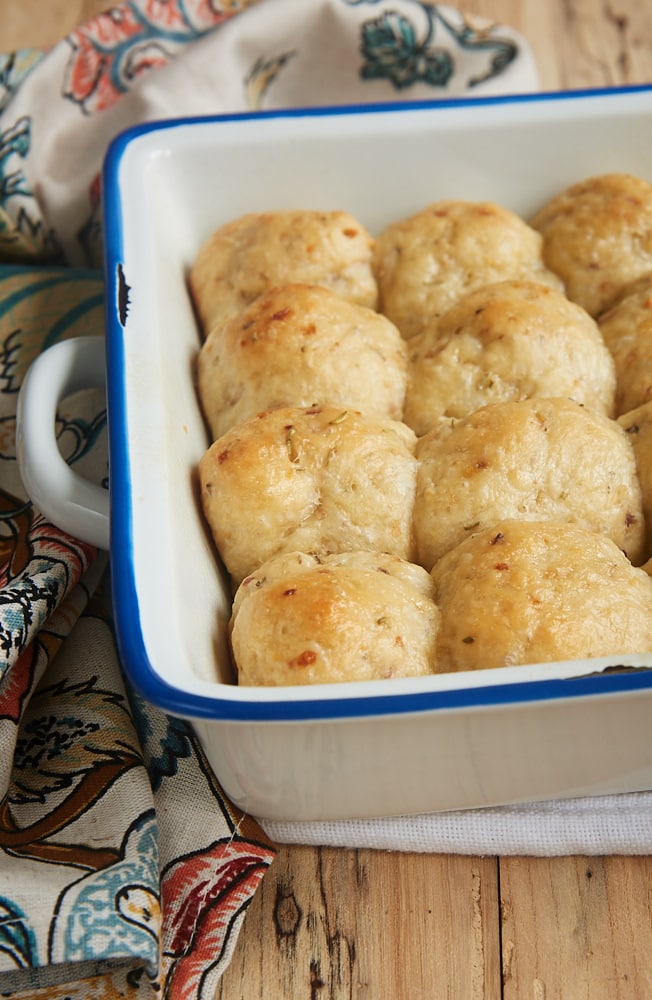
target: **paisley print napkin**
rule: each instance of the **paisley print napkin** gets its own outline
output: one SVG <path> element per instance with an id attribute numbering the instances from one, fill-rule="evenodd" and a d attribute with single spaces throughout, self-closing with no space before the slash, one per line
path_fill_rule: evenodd
<path id="1" fill-rule="evenodd" d="M 273 857 L 274 848 L 258 823 L 233 809 L 207 763 L 191 726 L 144 703 L 124 679 L 114 646 L 106 556 L 50 525 L 26 498 L 15 463 L 15 413 L 18 390 L 29 364 L 42 349 L 63 338 L 104 333 L 100 173 L 104 152 L 113 135 L 134 122 L 178 115 L 348 101 L 373 101 L 536 89 L 536 74 L 527 46 L 512 29 L 474 21 L 454 8 L 413 0 L 261 0 L 257 3 L 209 0 L 131 0 L 84 24 L 51 49 L 0 55 L 0 760 L 0 992 L 5 996 L 68 998 L 155 996 L 208 999 L 230 958 L 246 908 Z M 58 439 L 65 458 L 96 483 L 107 480 L 104 400 L 91 390 L 64 401 L 58 416 Z"/>

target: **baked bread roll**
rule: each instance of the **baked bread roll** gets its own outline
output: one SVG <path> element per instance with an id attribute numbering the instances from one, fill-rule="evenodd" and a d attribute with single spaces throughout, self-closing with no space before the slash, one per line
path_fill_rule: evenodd
<path id="1" fill-rule="evenodd" d="M 599 317 L 599 327 L 604 340 L 614 360 L 616 376 L 616 412 L 620 415 L 636 408 L 652 399 L 652 272 L 626 288 L 613 306 Z"/>
<path id="2" fill-rule="evenodd" d="M 407 374 L 407 346 L 391 322 L 371 309 L 348 302 L 324 287 L 305 285 L 281 285 L 265 293 L 235 317 L 214 326 L 199 353 L 197 370 L 199 399 L 214 439 L 258 412 L 284 405 L 309 406 L 318 402 L 350 407 L 393 420 L 402 420 Z"/>
<path id="3" fill-rule="evenodd" d="M 437 202 L 407 218 L 389 225 L 377 238 L 374 251 L 374 271 L 378 283 L 380 311 L 389 317 L 405 338 L 411 338 L 448 309 L 466 293 L 483 285 L 510 278 L 533 279 L 562 290 L 561 281 L 545 268 L 541 255 L 542 237 L 513 212 L 492 203 L 448 200 Z"/>
<path id="4" fill-rule="evenodd" d="M 291 210 L 247 214 L 222 226 L 201 245 L 190 271 L 189 285 L 202 333 L 206 336 L 216 323 L 238 313 L 269 288 L 287 282 L 325 285 L 347 300 L 372 308 L 377 305 L 377 288 L 371 268 L 373 241 L 366 229 L 351 215 L 343 211 L 314 211 Z"/>
<path id="5" fill-rule="evenodd" d="M 400 422 L 382 421 L 354 411 L 331 406 L 316 406 L 308 408 L 286 407 L 262 413 L 221 436 L 200 459 L 199 468 L 202 507 L 218 551 L 235 584 L 264 561 L 281 552 L 296 550 L 322 555 L 356 549 L 383 551 L 413 561 L 415 550 L 412 515 L 416 482 L 415 434 Z"/>
<path id="6" fill-rule="evenodd" d="M 419 463 L 414 511 L 418 550 L 417 561 L 427 569 L 473 531 L 481 530 L 507 518 L 540 521 L 570 522 L 608 537 L 637 564 L 645 559 L 645 527 L 640 486 L 630 436 L 613 420 L 566 399 L 535 399 L 488 405 L 458 422 L 444 421 L 419 440 L 416 453 Z"/>
<path id="7" fill-rule="evenodd" d="M 472 291 L 409 342 L 408 381 L 403 420 L 419 435 L 425 434 L 441 416 L 460 418 L 489 403 L 535 397 L 566 396 L 609 415 L 613 414 L 615 387 L 614 363 L 595 322 L 582 308 L 568 300 L 561 292 L 536 282 L 507 279 Z"/>
<path id="8" fill-rule="evenodd" d="M 652 269 L 652 185 L 640 178 L 621 173 L 610 173 L 586 179 L 571 186 L 550 200 L 531 220 L 531 225 L 543 235 L 543 256 L 547 266 L 562 278 L 568 296 L 596 317 L 611 305 L 623 287 Z"/>
<path id="9" fill-rule="evenodd" d="M 641 489 L 642 505 L 646 526 L 645 558 L 649 559 L 652 555 L 652 400 L 618 418 L 618 422 L 626 433 L 632 445 L 637 466 L 638 477 Z"/>
<path id="10" fill-rule="evenodd" d="M 240 685 L 296 685 L 420 676 L 432 673 L 436 664 L 435 644 L 440 613 L 433 600 L 434 582 L 422 568 L 378 552 L 350 552 L 321 558 L 297 552 L 274 557 L 245 579 L 235 595 L 230 626 L 233 656 Z"/>
<path id="11" fill-rule="evenodd" d="M 441 618 L 437 646 L 438 669 L 442 671 L 460 671 L 652 651 L 652 578 L 640 568 L 634 568 L 616 544 L 605 536 L 570 524 L 507 520 L 470 536 L 438 562 L 432 571 Z"/>

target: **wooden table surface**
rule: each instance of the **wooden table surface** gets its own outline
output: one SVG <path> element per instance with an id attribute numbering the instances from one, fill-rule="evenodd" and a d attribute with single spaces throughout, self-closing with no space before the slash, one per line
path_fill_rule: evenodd
<path id="1" fill-rule="evenodd" d="M 249 908 L 232 961 L 218 988 L 216 1000 L 512 1000 L 646 1000 L 652 997 L 652 857 L 574 857 L 547 859 L 416 855 L 358 850 L 283 847 Z M 523 33 L 533 48 L 544 90 L 616 85 L 652 81 L 652 10 L 645 0 L 468 0 L 464 9 L 510 25 Z M 0 50 L 52 44 L 78 23 L 107 6 L 105 0 L 0 0 Z"/>

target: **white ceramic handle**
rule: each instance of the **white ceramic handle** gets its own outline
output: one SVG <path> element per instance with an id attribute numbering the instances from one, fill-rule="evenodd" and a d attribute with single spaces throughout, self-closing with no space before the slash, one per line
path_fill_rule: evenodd
<path id="1" fill-rule="evenodd" d="M 109 491 L 78 475 L 64 460 L 59 450 L 55 433 L 55 421 L 58 404 L 66 396 L 83 389 L 105 387 L 105 350 L 103 337 L 78 337 L 60 342 L 45 350 L 30 366 L 19 393 L 16 432 L 17 458 L 23 485 L 34 504 L 53 524 L 75 537 L 104 549 L 109 549 Z"/>

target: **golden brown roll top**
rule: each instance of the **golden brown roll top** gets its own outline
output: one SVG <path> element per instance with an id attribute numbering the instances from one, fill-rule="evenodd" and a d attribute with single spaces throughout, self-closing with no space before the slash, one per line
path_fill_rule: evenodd
<path id="1" fill-rule="evenodd" d="M 327 403 L 364 410 L 374 415 L 395 420 L 402 420 L 407 378 L 407 345 L 389 319 L 370 309 L 350 302 L 321 286 L 293 284 L 279 286 L 259 296 L 251 305 L 226 322 L 216 324 L 200 350 L 197 368 L 199 398 L 213 438 L 261 411 L 284 405 L 304 406 Z"/>
<path id="2" fill-rule="evenodd" d="M 214 232 L 200 247 L 189 274 L 189 286 L 203 336 L 208 335 L 214 325 L 239 312 L 260 295 L 276 285 L 291 282 L 325 285 L 347 300 L 372 308 L 377 305 L 377 287 L 371 268 L 373 239 L 365 228 L 346 211 L 289 210 L 285 211 L 249 213 L 227 223 Z"/>
<path id="3" fill-rule="evenodd" d="M 534 399 L 489 405 L 459 421 L 443 421 L 418 441 L 417 456 L 419 461 L 414 516 L 419 562 L 429 570 L 436 560 L 470 534 L 510 517 L 526 520 L 570 522 L 611 538 L 635 564 L 646 559 L 644 514 L 635 457 L 630 437 L 617 422 L 567 399 Z"/>
<path id="4" fill-rule="evenodd" d="M 568 297 L 584 307 L 595 318 L 611 305 L 623 287 L 652 269 L 652 184 L 641 178 L 621 173 L 610 173 L 581 180 L 555 195 L 529 222 L 543 236 L 543 257 L 546 265 L 562 279 Z"/>
<path id="5" fill-rule="evenodd" d="M 644 275 L 631 285 L 626 286 L 610 309 L 600 315 L 598 322 L 602 337 L 613 358 L 616 376 L 616 412 L 619 416 L 652 400 L 652 272 Z"/>
<path id="6" fill-rule="evenodd" d="M 375 419 L 356 411 L 330 406 L 316 406 L 307 408 L 287 407 L 265 412 L 226 433 L 209 448 L 199 463 L 202 507 L 216 546 L 235 584 L 274 554 L 295 550 L 323 554 L 359 549 L 378 550 L 410 560 L 414 557 L 413 509 L 416 481 L 415 434 L 402 423 Z"/>
<path id="7" fill-rule="evenodd" d="M 374 271 L 378 283 L 380 310 L 392 320 L 405 338 L 411 338 L 448 309 L 465 294 L 484 285 L 511 278 L 535 280 L 563 290 L 561 280 L 543 265 L 541 236 L 516 214 L 494 203 L 448 200 L 436 202 L 410 217 L 391 223 L 376 238 L 374 253 Z"/>
<path id="8" fill-rule="evenodd" d="M 428 675 L 435 669 L 439 611 L 433 599 L 434 582 L 423 569 L 386 554 L 354 551 L 320 558 L 306 553 L 288 553 L 271 559 L 243 581 L 235 596 L 231 624 L 231 642 L 240 684 L 287 685 L 371 680 Z"/>
<path id="9" fill-rule="evenodd" d="M 443 557 L 433 569 L 437 602 L 442 613 L 436 654 L 440 671 L 456 671 L 570 660 L 652 650 L 652 580 L 644 570 L 633 567 L 617 545 L 605 536 L 571 524 L 547 523 L 511 519 L 474 534 Z"/>
<path id="10" fill-rule="evenodd" d="M 571 302 L 560 291 L 533 281 L 507 280 L 482 287 L 469 293 L 409 342 L 408 380 L 404 419 L 419 435 L 425 434 L 441 416 L 461 418 L 486 404 L 536 397 L 567 397 L 611 416 L 614 408 L 615 378 L 614 363 L 595 321 L 579 306 Z"/>

